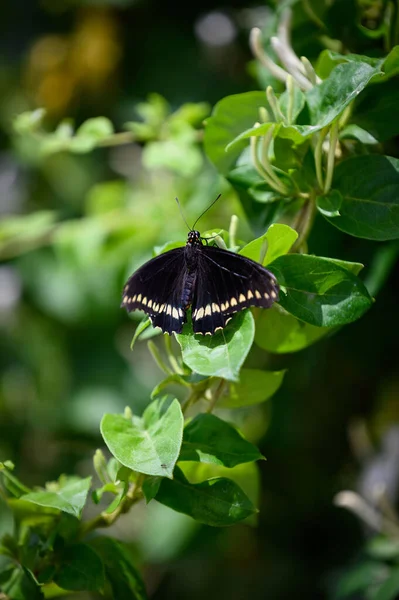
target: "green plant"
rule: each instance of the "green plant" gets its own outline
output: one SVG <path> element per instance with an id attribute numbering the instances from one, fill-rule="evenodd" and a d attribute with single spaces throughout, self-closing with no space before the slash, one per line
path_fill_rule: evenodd
<path id="1" fill-rule="evenodd" d="M 94 455 L 95 486 L 90 497 L 91 478 L 63 477 L 39 490 L 31 490 L 18 480 L 9 461 L 0 464 L 2 508 L 7 517 L 0 547 L 1 563 L 0 586 L 6 598 L 49 598 L 74 590 L 99 591 L 113 598 L 146 598 L 146 591 L 127 546 L 111 537 L 92 534 L 115 523 L 126 512 L 134 519 L 134 504 L 156 501 L 210 526 L 228 526 L 241 521 L 256 521 L 258 476 L 253 464 L 264 457 L 238 428 L 233 410 L 263 402 L 277 391 L 287 371 L 244 366 L 253 344 L 265 352 L 263 363 L 267 365 L 268 353 L 283 354 L 299 351 L 361 317 L 370 307 L 397 255 L 399 232 L 399 160 L 384 154 L 384 141 L 399 131 L 397 115 L 392 115 L 387 136 L 385 102 L 397 93 L 392 83 L 399 70 L 398 32 L 383 21 L 378 31 L 383 44 L 369 54 L 351 53 L 344 39 L 338 52 L 330 49 L 337 32 L 333 12 L 327 2 L 320 14 L 307 2 L 296 13 L 300 27 L 303 10 L 316 29 L 322 24 L 327 33 L 318 41 L 328 46 L 316 57 L 298 59 L 290 44 L 290 13 L 277 11 L 273 32 L 252 31 L 251 46 L 258 61 L 255 66 L 266 89 L 223 98 L 215 107 L 202 132 L 201 124 L 208 111 L 205 105 L 187 104 L 173 114 L 163 99 L 155 95 L 137 108 L 141 122 L 129 122 L 122 133 L 115 133 L 112 123 L 103 117 L 87 120 L 75 132 L 69 122 L 63 122 L 50 134 L 43 128 L 43 111 L 20 114 L 14 121 L 15 143 L 30 160 L 40 161 L 61 151 L 85 154 L 99 148 L 137 141 L 143 146 L 143 161 L 148 168 L 162 167 L 183 178 L 200 177 L 205 168 L 200 143 L 206 155 L 239 199 L 255 237 L 246 244 L 237 239 L 238 219 L 232 215 L 229 231 L 215 231 L 226 246 L 268 266 L 281 284 L 280 304 L 267 311 L 246 311 L 238 314 L 224 331 L 206 339 L 193 336 L 189 323 L 175 340 L 165 335 L 160 345 L 151 339 L 159 335 L 146 319 L 138 325 L 132 344 L 147 339 L 148 350 L 164 374 L 141 418 L 127 408 L 124 414 L 105 414 L 100 431 L 112 457 L 107 460 L 100 449 Z M 4 220 L 0 227 L 1 257 L 14 257 L 42 244 L 76 244 L 72 222 L 57 222 L 51 212 Z M 307 254 L 308 242 L 317 214 L 346 234 L 388 244 L 377 248 L 365 282 L 359 276 L 363 264 Z M 112 219 L 99 202 L 84 224 L 86 235 L 94 221 L 103 235 L 92 237 L 93 247 L 99 254 L 105 237 L 118 231 L 119 261 L 126 264 L 133 247 L 126 240 L 139 231 L 122 210 Z M 89 503 L 94 510 L 101 503 L 94 517 L 82 520 L 82 511 Z M 85 235 L 78 246 L 84 254 L 88 243 Z M 375 108 L 369 115 L 363 104 L 372 102 Z M 171 241 L 156 251 L 163 252 L 177 243 Z M 229 411 L 216 416 L 213 411 L 224 408 Z M 119 194 L 111 208 L 118 208 Z"/>

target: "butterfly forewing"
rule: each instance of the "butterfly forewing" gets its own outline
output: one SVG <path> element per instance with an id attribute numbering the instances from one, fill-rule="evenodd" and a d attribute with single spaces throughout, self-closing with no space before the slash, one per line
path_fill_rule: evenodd
<path id="1" fill-rule="evenodd" d="M 278 299 L 279 287 L 273 274 L 259 264 L 243 256 L 211 246 L 204 246 L 198 250 L 198 267 L 196 288 L 194 294 L 192 308 L 192 315 L 193 329 L 195 333 L 212 334 L 219 328 L 223 328 L 231 315 L 250 306 L 255 306 L 268 308 Z"/>
<path id="2" fill-rule="evenodd" d="M 186 317 L 181 301 L 183 290 L 185 270 L 184 261 L 184 248 L 177 248 L 156 257 L 146 263 L 130 277 L 124 288 L 121 306 L 126 308 L 128 312 L 135 310 L 141 310 L 150 316 L 153 326 L 161 328 L 164 333 L 181 332 Z"/>

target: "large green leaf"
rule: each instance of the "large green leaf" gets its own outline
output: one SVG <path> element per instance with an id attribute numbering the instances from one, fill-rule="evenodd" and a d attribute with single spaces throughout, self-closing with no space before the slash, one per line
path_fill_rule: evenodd
<path id="1" fill-rule="evenodd" d="M 374 85 L 367 88 L 356 103 L 354 113 L 351 120 L 365 130 L 380 142 L 383 142 L 392 138 L 399 134 L 399 115 L 397 108 L 399 101 L 399 88 L 397 78 L 393 78 L 391 81 L 385 81 L 379 85 Z"/>
<path id="2" fill-rule="evenodd" d="M 314 343 L 332 331 L 332 329 L 327 327 L 318 327 L 301 321 L 290 314 L 283 312 L 279 306 L 274 306 L 270 309 L 261 311 L 256 320 L 256 324 L 255 343 L 261 348 L 269 352 L 276 353 L 289 353 L 298 351 L 307 347 Z"/>
<path id="3" fill-rule="evenodd" d="M 239 253 L 255 261 L 259 262 L 262 254 L 264 254 L 262 265 L 266 265 L 280 256 L 288 253 L 298 236 L 297 232 L 287 225 L 275 223 L 271 225 L 268 229 L 265 234 L 252 241 L 241 249 Z"/>
<path id="4" fill-rule="evenodd" d="M 180 451 L 182 440 L 184 421 L 179 402 L 175 399 L 165 411 L 165 402 L 160 398 L 151 403 L 144 413 L 142 418 L 135 417 L 128 419 L 121 415 L 109 414 L 104 415 L 101 424 L 101 432 L 108 447 L 114 456 L 125 466 L 135 471 L 153 476 L 173 477 L 173 470 Z"/>
<path id="5" fill-rule="evenodd" d="M 254 337 L 254 322 L 251 312 L 247 310 L 238 313 L 223 331 L 218 332 L 211 336 L 194 335 L 189 324 L 184 325 L 183 333 L 175 336 L 181 347 L 184 362 L 194 371 L 200 374 L 218 377 L 234 381 L 238 379 L 239 371 L 252 345 Z"/>
<path id="6" fill-rule="evenodd" d="M 339 164 L 334 175 L 334 190 L 338 190 L 343 199 L 339 210 L 340 216 L 336 216 L 328 220 L 339 229 L 354 236 L 381 241 L 399 238 L 399 159 L 387 156 L 375 155 L 364 155 L 348 159 Z"/>
<path id="7" fill-rule="evenodd" d="M 267 371 L 256 369 L 242 369 L 240 373 L 240 378 L 239 382 L 231 382 L 225 395 L 223 395 L 217 405 L 222 408 L 238 408 L 263 402 L 272 396 L 278 389 L 282 383 L 285 371 Z M 255 341 L 257 340 L 258 332 L 258 325 L 256 325 Z M 270 312 L 269 309 L 261 312 L 266 314 Z"/>
<path id="8" fill-rule="evenodd" d="M 20 499 L 45 507 L 58 509 L 79 518 L 80 518 L 83 509 L 87 499 L 87 495 L 91 485 L 91 476 L 84 479 L 76 477 L 61 477 L 59 482 L 48 484 L 46 490 L 39 491 L 26 494 Z"/>
<path id="9" fill-rule="evenodd" d="M 279 303 L 290 313 L 299 319 L 316 326 L 323 327 L 331 327 L 348 323 L 358 319 L 364 312 L 370 308 L 372 301 L 363 283 L 357 276 L 334 261 L 324 258 L 309 255 L 289 254 L 276 259 L 269 267 L 276 276 L 281 287 Z"/>
<path id="10" fill-rule="evenodd" d="M 77 544 L 66 548 L 63 552 L 59 567 L 54 577 L 54 582 L 60 587 L 66 590 L 77 591 L 100 591 L 104 586 L 104 571 L 102 562 L 96 552 L 89 546 L 85 544 Z"/>
<path id="11" fill-rule="evenodd" d="M 305 94 L 310 113 L 311 120 L 311 124 L 321 128 L 325 127 L 334 121 L 343 111 L 361 92 L 368 84 L 371 78 L 381 73 L 379 66 L 371 66 L 365 63 L 351 62 L 337 65 L 327 79 L 323 81 L 320 85 L 315 86 Z"/>
<path id="12" fill-rule="evenodd" d="M 260 491 L 261 487 L 259 465 L 255 462 L 249 462 L 240 464 L 232 468 L 226 467 L 212 463 L 194 462 L 182 462 L 178 464 L 184 476 L 193 484 L 198 483 L 217 477 L 220 478 L 226 478 L 233 481 L 242 490 L 252 503 L 255 508 L 259 508 Z M 243 522 L 256 526 L 258 514 L 254 513 Z"/>
<path id="13" fill-rule="evenodd" d="M 91 545 L 102 560 L 104 566 L 106 578 L 110 585 L 114 599 L 121 599 L 128 598 L 132 600 L 146 600 L 147 598 L 145 587 L 140 574 L 133 563 L 132 557 L 127 547 L 121 542 L 111 538 L 102 536 L 94 539 L 91 543 Z"/>
<path id="14" fill-rule="evenodd" d="M 215 106 L 211 117 L 206 120 L 204 139 L 205 152 L 221 173 L 226 174 L 234 164 L 240 154 L 247 144 L 246 141 L 239 143 L 233 148 L 226 152 L 226 146 L 242 132 L 252 126 L 259 118 L 259 108 L 265 106 L 266 102 L 266 97 L 264 92 L 253 91 L 225 97 L 220 101 Z"/>
<path id="15" fill-rule="evenodd" d="M 239 464 L 258 460 L 264 458 L 255 446 L 243 438 L 240 434 L 234 427 L 223 420 L 211 414 L 199 414 L 185 426 L 183 437 L 183 443 L 179 461 L 194 461 L 217 464 L 231 468 Z"/>
<path id="16" fill-rule="evenodd" d="M 281 124 L 276 128 L 275 135 L 293 140 L 295 144 L 301 144 L 306 138 L 332 123 L 359 94 L 367 85 L 371 79 L 381 73 L 379 67 L 359 62 L 338 64 L 328 78 L 319 85 L 315 86 L 306 93 L 306 101 L 309 108 L 310 124 L 306 125 L 289 125 Z M 257 126 L 253 125 L 238 132 L 236 136 L 229 141 L 228 150 L 236 153 L 244 148 L 245 140 L 253 136 L 257 137 L 265 135 L 272 124 L 268 122 Z"/>
<path id="17" fill-rule="evenodd" d="M 252 503 L 237 484 L 231 480 L 223 477 L 217 477 L 195 484 L 190 483 L 185 477 L 180 469 L 176 468 L 174 480 L 163 479 L 156 498 L 160 502 L 176 511 L 189 515 L 199 522 L 213 526 L 227 526 L 243 520 L 254 514 L 256 510 Z"/>

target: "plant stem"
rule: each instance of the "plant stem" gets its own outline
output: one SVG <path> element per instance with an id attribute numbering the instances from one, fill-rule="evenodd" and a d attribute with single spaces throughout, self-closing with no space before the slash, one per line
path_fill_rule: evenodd
<path id="1" fill-rule="evenodd" d="M 100 147 L 108 147 L 115 146 L 132 143 L 135 141 L 135 135 L 131 132 L 120 132 L 112 135 L 102 140 L 98 141 L 97 146 Z"/>
<path id="2" fill-rule="evenodd" d="M 224 379 L 221 379 L 218 385 L 212 395 L 212 398 L 209 406 L 206 412 L 209 414 L 212 413 L 224 389 L 225 383 L 226 383 Z"/>
<path id="3" fill-rule="evenodd" d="M 173 353 L 171 336 L 167 335 L 164 338 L 165 349 L 168 357 L 169 362 L 172 368 L 175 372 L 176 373 L 181 375 L 183 372 L 176 358 Z"/>
<path id="4" fill-rule="evenodd" d="M 301 209 L 299 216 L 298 223 L 296 229 L 298 233 L 298 237 L 292 248 L 292 251 L 299 252 L 306 242 L 310 232 L 316 214 L 316 210 L 315 193 L 313 192 L 307 201 Z"/>
<path id="5" fill-rule="evenodd" d="M 140 501 L 142 497 L 141 487 L 145 476 L 140 474 L 135 483 L 130 484 L 128 493 L 116 509 L 116 510 L 109 514 L 104 511 L 91 520 L 84 523 L 82 525 L 79 537 L 81 539 L 91 532 L 98 528 L 108 527 L 115 523 L 118 518 L 123 514 L 127 513 L 133 505 Z"/>
<path id="6" fill-rule="evenodd" d="M 154 360 L 160 369 L 165 373 L 169 375 L 173 374 L 173 371 L 166 365 L 161 356 L 158 349 L 154 343 L 154 342 L 150 341 L 146 344 Z"/>

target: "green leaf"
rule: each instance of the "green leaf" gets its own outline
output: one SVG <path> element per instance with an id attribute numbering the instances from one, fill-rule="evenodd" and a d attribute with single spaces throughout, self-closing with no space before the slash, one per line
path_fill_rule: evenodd
<path id="1" fill-rule="evenodd" d="M 103 562 L 106 578 L 110 585 L 112 592 L 112 597 L 119 600 L 127 599 L 132 600 L 146 600 L 147 598 L 145 587 L 140 574 L 134 565 L 132 557 L 127 547 L 121 542 L 111 538 L 102 536 L 94 539 L 90 544 Z"/>
<path id="2" fill-rule="evenodd" d="M 142 490 L 147 504 L 154 498 L 155 498 L 159 490 L 160 485 L 162 481 L 162 477 L 156 477 L 150 476 L 145 478 L 142 486 Z"/>
<path id="3" fill-rule="evenodd" d="M 390 538 L 380 535 L 372 538 L 367 544 L 366 549 L 367 553 L 378 560 L 396 560 L 399 556 L 399 540 Z"/>
<path id="4" fill-rule="evenodd" d="M 316 206 L 320 213 L 327 217 L 335 217 L 340 216 L 340 208 L 343 200 L 341 194 L 338 190 L 331 190 L 328 194 L 321 196 L 316 197 Z"/>
<path id="5" fill-rule="evenodd" d="M 340 64 L 334 69 L 328 78 L 319 85 L 315 86 L 306 93 L 306 101 L 309 107 L 310 119 L 310 125 L 288 125 L 280 124 L 276 132 L 280 137 L 293 140 L 297 144 L 302 144 L 306 138 L 323 128 L 331 124 L 360 93 L 374 76 L 382 74 L 378 67 L 373 67 L 364 63 L 353 62 Z M 230 141 L 230 148 L 243 150 L 245 139 L 254 136 L 263 136 L 273 124 L 266 123 L 243 130 Z"/>
<path id="6" fill-rule="evenodd" d="M 114 128 L 112 122 L 108 119 L 104 117 L 97 117 L 95 118 L 91 118 L 82 123 L 82 124 L 78 129 L 76 133 L 76 137 L 89 137 L 94 140 L 99 141 L 104 139 L 114 134 Z"/>
<path id="7" fill-rule="evenodd" d="M 335 598 L 344 600 L 345 599 L 353 597 L 354 594 L 367 591 L 374 587 L 376 583 L 386 580 L 389 574 L 389 567 L 381 562 L 375 561 L 364 561 L 357 564 L 352 568 L 345 571 L 343 575 L 339 578 L 337 588 L 335 594 Z M 359 597 L 365 597 L 363 594 Z M 375 600 L 375 596 L 373 596 L 373 600 Z"/>
<path id="8" fill-rule="evenodd" d="M 339 136 L 340 139 L 354 139 L 361 142 L 361 143 L 366 144 L 373 145 L 378 143 L 378 140 L 373 136 L 366 130 L 362 128 L 355 124 L 350 124 L 340 131 Z"/>
<path id="9" fill-rule="evenodd" d="M 268 123 L 257 124 L 243 131 L 232 140 L 226 147 L 226 152 L 237 148 L 239 143 L 244 141 L 251 137 L 257 137 L 264 136 L 269 130 L 271 126 L 276 126 L 276 124 L 272 122 L 266 122 Z M 240 150 L 242 147 L 240 144 Z M 278 130 L 276 127 L 276 131 Z"/>
<path id="10" fill-rule="evenodd" d="M 16 116 L 13 122 L 13 127 L 16 132 L 20 134 L 32 133 L 38 130 L 42 124 L 44 118 L 46 114 L 46 110 L 42 108 L 38 108 L 37 110 L 24 112 Z"/>
<path id="11" fill-rule="evenodd" d="M 348 323 L 360 318 L 371 306 L 372 301 L 362 281 L 352 273 L 329 259 L 307 255 L 291 254 L 276 259 L 269 267 L 276 276 L 281 287 L 279 302 L 283 308 L 296 317 L 308 323 L 321 327 L 331 327 Z"/>
<path id="12" fill-rule="evenodd" d="M 360 272 L 364 267 L 365 266 L 361 263 L 345 261 L 340 259 L 332 258 L 328 258 L 328 261 L 333 263 L 347 270 L 356 275 L 358 275 Z"/>
<path id="13" fill-rule="evenodd" d="M 105 585 L 103 564 L 97 553 L 88 544 L 77 544 L 64 549 L 60 559 L 61 564 L 54 577 L 54 582 L 63 589 L 73 591 L 100 591 Z"/>
<path id="14" fill-rule="evenodd" d="M 150 326 L 151 326 L 151 321 L 149 317 L 145 317 L 138 325 L 135 331 L 130 347 L 131 350 L 133 350 L 134 345 L 137 340 L 142 333 Z"/>
<path id="15" fill-rule="evenodd" d="M 7 460 L 0 463 L 0 476 L 3 480 L 4 486 L 8 492 L 17 498 L 21 497 L 24 494 L 30 492 L 30 489 L 21 482 L 19 480 L 12 472 L 14 469 L 14 465 L 11 461 Z"/>
<path id="16" fill-rule="evenodd" d="M 44 596 L 40 587 L 35 580 L 31 572 L 27 569 L 23 567 L 11 567 L 0 572 L 0 599 L 5 593 L 4 600 L 44 600 Z"/>
<path id="17" fill-rule="evenodd" d="M 54 508 L 70 514 L 80 519 L 82 511 L 84 507 L 91 484 L 91 476 L 84 479 L 76 477 L 61 477 L 58 483 L 49 483 L 46 490 L 25 494 L 21 499 L 43 507 Z"/>
<path id="18" fill-rule="evenodd" d="M 239 253 L 255 261 L 259 262 L 263 253 L 264 257 L 262 264 L 265 265 L 271 262 L 280 256 L 288 253 L 298 236 L 297 232 L 287 225 L 281 224 L 272 224 L 268 229 L 264 235 L 254 240 L 242 248 Z"/>
<path id="19" fill-rule="evenodd" d="M 343 198 L 339 217 L 334 217 L 330 222 L 339 229 L 354 236 L 369 239 L 382 241 L 399 238 L 399 159 L 387 156 L 375 155 L 364 155 L 348 159 L 339 164 L 335 170 L 333 187 L 339 191 Z"/>
<path id="20" fill-rule="evenodd" d="M 392 79 L 381 84 L 370 86 L 362 95 L 356 104 L 354 113 L 351 120 L 364 129 L 380 142 L 383 142 L 397 136 L 399 132 L 399 115 L 397 109 L 399 101 L 399 87 L 397 83 L 397 78 Z"/>
<path id="21" fill-rule="evenodd" d="M 253 125 L 259 118 L 259 108 L 265 106 L 266 102 L 265 92 L 255 91 L 225 97 L 217 103 L 212 112 L 212 116 L 205 121 L 204 147 L 207 155 L 221 173 L 226 174 L 231 168 L 240 154 L 247 144 L 245 140 L 236 145 L 227 152 L 225 150 L 229 143 L 235 139 L 239 134 Z"/>
<path id="22" fill-rule="evenodd" d="M 227 393 L 223 395 L 218 403 L 218 407 L 223 408 L 237 408 L 260 403 L 268 399 L 278 390 L 282 383 L 286 371 L 267 371 L 255 369 L 242 369 L 240 373 L 240 378 L 239 382 L 230 384 Z M 257 340 L 258 328 L 258 323 L 256 327 L 255 341 Z M 268 310 L 261 313 L 268 313 Z"/>
<path id="23" fill-rule="evenodd" d="M 175 336 L 182 350 L 183 362 L 198 374 L 219 377 L 234 381 L 238 379 L 239 371 L 251 347 L 254 337 L 254 324 L 253 317 L 250 311 L 246 310 L 235 315 L 232 320 L 223 331 L 218 332 L 211 336 L 194 335 L 189 324 L 184 325 L 183 333 Z"/>
<path id="24" fill-rule="evenodd" d="M 179 461 L 195 461 L 216 464 L 231 468 L 239 464 L 259 460 L 264 458 L 257 448 L 252 444 L 243 438 L 241 434 L 231 425 L 212 414 L 199 414 L 187 424 L 184 430 L 182 447 Z"/>
<path id="25" fill-rule="evenodd" d="M 376 68 L 382 66 L 384 59 L 370 57 L 363 55 L 349 53 L 344 55 L 334 51 L 326 49 L 321 52 L 318 59 L 316 69 L 317 74 L 323 79 L 327 79 L 331 72 L 338 64 L 351 62 L 358 63 L 365 63 Z"/>
<path id="26" fill-rule="evenodd" d="M 111 452 L 122 464 L 135 471 L 154 476 L 172 477 L 175 464 L 178 458 L 182 441 L 184 421 L 179 402 L 175 399 L 162 414 L 165 404 L 163 400 L 156 400 L 150 404 L 141 418 L 128 419 L 121 415 L 109 414 L 104 415 L 101 424 L 101 432 L 105 442 Z"/>
<path id="27" fill-rule="evenodd" d="M 231 525 L 237 522 L 241 521 L 254 514 L 256 510 L 252 503 L 237 484 L 228 478 L 217 477 L 192 485 L 185 477 L 180 469 L 176 468 L 174 480 L 163 479 L 156 500 L 176 511 L 189 515 L 197 521 L 209 525 L 218 527 Z"/>
<path id="28" fill-rule="evenodd" d="M 52 211 L 38 211 L 28 215 L 9 216 L 3 216 L 0 222 L 0 258 L 7 258 L 18 255 L 35 247 L 37 243 L 46 238 L 50 238 L 51 233 L 55 228 L 56 213 Z"/>
<path id="29" fill-rule="evenodd" d="M 277 306 L 272 306 L 271 309 L 260 311 L 256 321 L 255 344 L 268 352 L 285 354 L 298 351 L 309 346 L 328 334 L 333 330 L 326 327 L 319 327 L 300 321 Z"/>
<path id="30" fill-rule="evenodd" d="M 143 151 L 143 165 L 150 170 L 158 168 L 167 168 L 185 177 L 193 177 L 201 168 L 203 161 L 202 155 L 200 150 L 195 144 L 184 143 L 171 139 L 163 141 L 156 141 L 147 143 Z"/>
<path id="31" fill-rule="evenodd" d="M 257 462 L 249 462 L 240 464 L 232 468 L 226 467 L 212 463 L 194 462 L 180 462 L 179 467 L 185 476 L 192 484 L 201 483 L 206 480 L 217 477 L 227 478 L 239 486 L 252 503 L 255 509 L 258 509 L 261 485 L 259 468 Z M 258 515 L 256 511 L 243 522 L 252 525 L 256 525 Z"/>
<path id="32" fill-rule="evenodd" d="M 399 567 L 395 567 L 397 568 L 392 568 L 388 577 L 384 583 L 380 586 L 377 592 L 373 597 L 373 600 L 397 600 L 399 593 Z"/>
<path id="33" fill-rule="evenodd" d="M 169 375 L 163 380 L 155 386 L 151 393 L 151 399 L 153 399 L 160 395 L 164 393 L 165 389 L 171 385 L 176 384 L 186 387 L 190 388 L 190 383 L 186 379 L 186 378 L 176 373 L 172 373 L 174 374 Z"/>
<path id="34" fill-rule="evenodd" d="M 380 74 L 379 66 L 373 67 L 365 63 L 352 62 L 340 64 L 335 67 L 327 79 L 323 81 L 320 85 L 315 86 L 305 94 L 310 113 L 311 123 L 319 128 L 323 128 L 332 123 L 343 111 L 362 91 L 373 77 Z"/>

